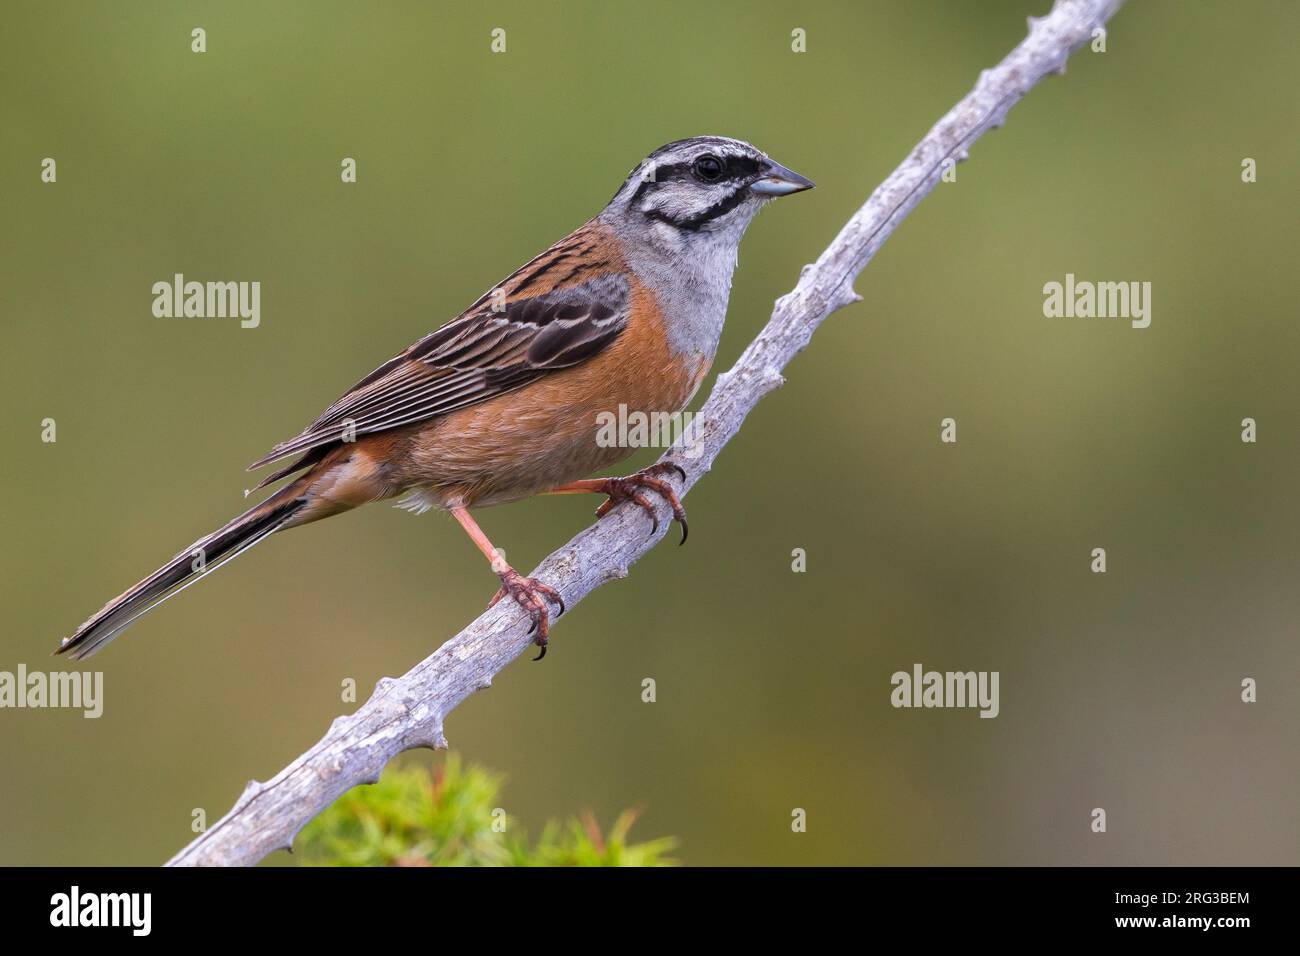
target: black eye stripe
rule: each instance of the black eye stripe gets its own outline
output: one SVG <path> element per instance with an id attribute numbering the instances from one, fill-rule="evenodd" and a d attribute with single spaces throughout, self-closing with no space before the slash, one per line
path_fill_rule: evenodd
<path id="1" fill-rule="evenodd" d="M 654 176 L 652 182 L 662 182 L 679 181 L 686 178 L 690 175 L 692 163 L 688 162 L 661 165 L 653 170 Z"/>
<path id="2" fill-rule="evenodd" d="M 760 169 L 760 162 L 750 156 L 716 156 L 724 165 L 724 173 L 716 182 L 738 180 L 756 175 Z M 654 171 L 654 182 L 659 183 L 684 180 L 693 177 L 693 170 L 696 159 L 690 161 L 659 165 Z M 652 181 L 647 180 L 643 186 Z"/>
<path id="3" fill-rule="evenodd" d="M 725 164 L 724 174 L 712 182 L 702 183 L 692 171 L 698 156 L 689 160 L 660 164 L 653 168 L 654 179 L 641 179 L 645 171 L 640 167 L 631 174 L 628 181 L 640 179 L 636 188 L 628 198 L 627 205 L 631 208 L 638 208 L 641 201 L 649 191 L 662 184 L 688 181 L 698 186 L 714 187 L 753 180 L 761 171 L 762 161 L 750 155 L 715 152 L 709 153 Z M 662 219 L 667 217 L 655 216 Z"/>
<path id="4" fill-rule="evenodd" d="M 730 180 L 736 180 L 756 175 L 760 169 L 759 161 L 749 156 L 731 156 L 726 158 L 725 164 L 726 168 L 725 177 Z"/>

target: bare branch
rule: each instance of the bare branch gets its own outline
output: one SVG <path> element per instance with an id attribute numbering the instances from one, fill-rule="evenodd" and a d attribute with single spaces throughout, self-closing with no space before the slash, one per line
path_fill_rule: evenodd
<path id="1" fill-rule="evenodd" d="M 783 382 L 781 370 L 809 341 L 813 332 L 832 311 L 858 300 L 852 283 L 900 222 L 938 182 L 949 162 L 966 159 L 969 147 L 988 129 L 1002 125 L 1008 110 L 1046 75 L 1063 72 L 1067 58 L 1113 15 L 1124 0 L 1057 0 L 1049 16 L 1029 20 L 1029 35 L 997 67 L 983 72 L 974 90 L 932 128 L 904 161 L 853 216 L 814 264 L 805 267 L 795 288 L 777 301 L 771 320 L 730 371 L 722 374 L 695 421 L 696 433 L 689 448 L 671 448 L 662 459 L 680 465 L 688 475 L 682 495 L 702 477 L 760 399 Z M 321 740 L 266 783 L 250 783 L 229 813 L 175 856 L 167 865 L 252 865 L 277 848 L 288 848 L 303 825 L 351 787 L 376 781 L 387 762 L 401 751 L 418 747 L 445 748 L 444 718 L 474 691 L 488 687 L 494 675 L 529 647 L 528 620 L 512 601 L 504 601 L 485 613 L 401 678 L 380 680 L 371 698 L 352 715 L 337 718 Z M 619 507 L 545 559 L 532 573 L 561 592 L 570 612 L 589 592 L 611 580 L 627 576 L 629 566 L 650 550 L 672 525 L 661 501 L 659 533 L 647 538 L 647 517 L 636 507 Z"/>

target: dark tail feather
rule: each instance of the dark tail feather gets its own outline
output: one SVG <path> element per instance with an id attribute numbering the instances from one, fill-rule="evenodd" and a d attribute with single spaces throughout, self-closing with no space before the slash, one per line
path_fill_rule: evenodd
<path id="1" fill-rule="evenodd" d="M 280 528 L 306 504 L 299 481 L 288 486 L 211 534 L 195 542 L 151 575 L 111 601 L 78 628 L 71 637 L 64 639 L 56 654 L 69 654 L 76 659 L 84 659 L 95 653 L 143 614 L 240 554 Z"/>
<path id="2" fill-rule="evenodd" d="M 320 446 L 309 451 L 293 462 L 265 476 L 252 490 L 256 491 L 302 469 L 317 464 L 326 454 L 332 450 L 329 446 Z M 252 466 L 247 470 L 254 470 Z"/>

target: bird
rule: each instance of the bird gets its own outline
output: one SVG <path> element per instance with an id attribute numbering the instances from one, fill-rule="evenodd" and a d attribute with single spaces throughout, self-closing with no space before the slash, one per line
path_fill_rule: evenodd
<path id="1" fill-rule="evenodd" d="M 603 493 L 598 519 L 624 501 L 646 510 L 658 522 L 649 493 L 666 499 L 686 541 L 686 515 L 669 477 L 682 469 L 666 462 L 625 477 L 587 478 L 629 456 L 634 449 L 596 440 L 596 417 L 623 406 L 646 413 L 678 413 L 690 402 L 711 367 L 722 333 L 740 241 L 757 212 L 775 198 L 811 189 L 813 182 L 774 161 L 749 142 L 721 136 L 699 136 L 665 144 L 635 166 L 602 212 L 509 275 L 461 313 L 358 381 L 299 434 L 278 444 L 248 467 L 250 471 L 291 458 L 259 482 L 258 489 L 296 475 L 262 502 L 198 540 L 91 616 L 54 651 L 80 660 L 93 655 L 142 615 L 270 536 L 377 500 L 392 499 L 416 514 L 435 508 L 451 514 L 486 558 L 501 583 L 491 605 L 508 595 L 526 611 L 540 660 L 548 649 L 551 603 L 563 615 L 564 601 L 556 589 L 513 569 L 470 514 L 472 510 L 543 494 Z"/>

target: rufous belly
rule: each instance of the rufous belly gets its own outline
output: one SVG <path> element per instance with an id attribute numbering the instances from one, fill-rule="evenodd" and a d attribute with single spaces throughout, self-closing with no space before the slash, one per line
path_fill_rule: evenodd
<path id="1" fill-rule="evenodd" d="M 406 429 L 405 447 L 389 479 L 407 488 L 418 487 L 426 504 L 444 506 L 453 501 L 469 506 L 485 506 L 520 499 L 608 468 L 637 450 L 600 440 L 600 415 L 619 414 L 621 404 L 627 412 L 674 413 L 685 407 L 705 374 L 710 360 L 702 355 L 683 361 L 671 356 L 660 325 L 648 322 L 634 323 L 608 349 L 579 366 L 547 374 L 544 378 L 488 401 Z"/>

